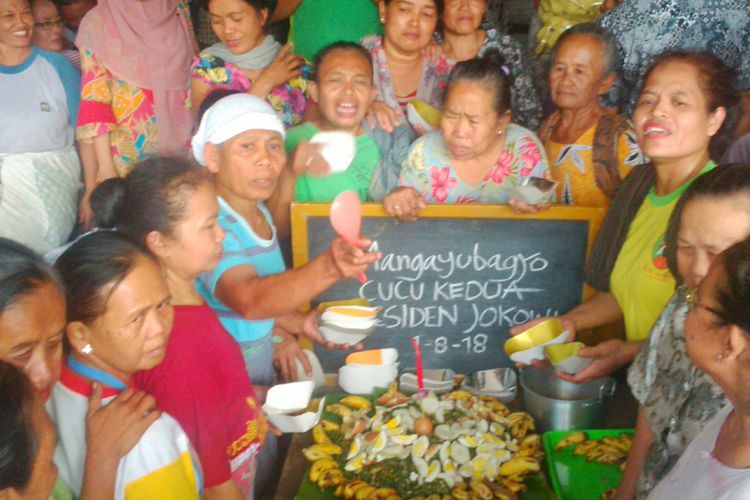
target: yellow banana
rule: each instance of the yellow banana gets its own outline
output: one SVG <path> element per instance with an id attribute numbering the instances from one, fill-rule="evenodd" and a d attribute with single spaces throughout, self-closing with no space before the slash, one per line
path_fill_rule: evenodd
<path id="1" fill-rule="evenodd" d="M 321 424 L 323 428 L 326 432 L 335 431 L 339 431 L 341 427 L 338 423 L 325 419 L 321 419 Z"/>
<path id="2" fill-rule="evenodd" d="M 367 410 L 371 408 L 372 404 L 369 399 L 365 398 L 361 396 L 356 396 L 352 395 L 343 398 L 340 403 L 349 407 L 356 410 Z"/>
<path id="3" fill-rule="evenodd" d="M 357 491 L 362 488 L 363 488 L 369 485 L 361 480 L 355 480 L 350 482 L 345 485 L 343 493 L 344 493 L 344 497 L 348 500 L 354 498 Z"/>
<path id="4" fill-rule="evenodd" d="M 323 443 L 321 444 L 315 444 L 303 449 L 303 453 L 307 459 L 313 462 L 321 458 L 331 458 L 332 456 L 340 454 L 343 450 L 338 446 L 331 443 Z"/>
<path id="5" fill-rule="evenodd" d="M 391 500 L 397 497 L 397 492 L 395 489 L 387 487 L 382 487 L 375 490 L 368 498 L 368 500 Z"/>
<path id="6" fill-rule="evenodd" d="M 629 453 L 632 443 L 631 439 L 623 439 L 622 437 L 618 438 L 606 437 L 602 439 L 603 443 L 616 448 L 626 453 Z"/>
<path id="7" fill-rule="evenodd" d="M 312 430 L 312 434 L 313 440 L 316 444 L 331 444 L 332 442 L 328 436 L 320 423 L 314 426 Z"/>
<path id="8" fill-rule="evenodd" d="M 371 494 L 376 491 L 376 488 L 369 485 L 365 485 L 364 487 L 357 490 L 354 497 L 357 500 L 368 500 Z"/>
<path id="9" fill-rule="evenodd" d="M 598 442 L 594 440 L 587 440 L 577 445 L 573 453 L 575 455 L 586 455 L 589 451 L 597 446 Z"/>
<path id="10" fill-rule="evenodd" d="M 470 483 L 470 488 L 472 492 L 482 500 L 492 500 L 494 495 L 491 489 L 484 483 L 473 479 Z"/>
<path id="11" fill-rule="evenodd" d="M 325 489 L 331 487 L 337 486 L 344 481 L 344 476 L 342 471 L 338 469 L 325 469 L 321 474 L 317 483 L 321 489 Z"/>
<path id="12" fill-rule="evenodd" d="M 520 473 L 533 472 L 537 472 L 541 469 L 537 460 L 527 457 L 519 457 L 517 456 L 506 462 L 500 467 L 499 471 L 502 476 L 509 476 Z"/>
<path id="13" fill-rule="evenodd" d="M 456 390 L 458 391 L 454 391 L 449 394 L 450 399 L 457 400 L 461 400 L 468 399 L 472 397 L 472 395 L 470 392 L 463 390 Z"/>
<path id="14" fill-rule="evenodd" d="M 352 409 L 345 405 L 338 403 L 332 404 L 327 406 L 325 410 L 330 413 L 336 414 L 346 420 L 347 418 L 351 417 L 352 413 Z"/>
<path id="15" fill-rule="evenodd" d="M 582 443 L 587 440 L 587 436 L 584 432 L 580 432 L 580 431 L 571 433 L 565 436 L 558 442 L 556 446 L 556 450 L 560 450 L 569 446 Z"/>
<path id="16" fill-rule="evenodd" d="M 530 434 L 525 437 L 522 441 L 520 445 L 521 449 L 531 449 L 536 450 L 541 448 L 541 440 L 539 434 Z"/>
<path id="17" fill-rule="evenodd" d="M 309 475 L 311 482 L 317 483 L 320 477 L 322 472 L 329 469 L 338 469 L 338 463 L 331 459 L 326 458 L 322 458 L 315 461 L 311 466 Z"/>

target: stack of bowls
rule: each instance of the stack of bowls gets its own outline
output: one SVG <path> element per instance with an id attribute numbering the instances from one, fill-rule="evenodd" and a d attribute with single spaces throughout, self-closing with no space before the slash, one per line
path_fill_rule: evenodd
<path id="1" fill-rule="evenodd" d="M 348 344 L 352 345 L 361 342 L 374 331 L 377 321 L 377 316 L 380 311 L 380 307 L 372 307 L 352 305 L 345 306 L 330 306 L 321 313 L 321 323 L 319 328 L 325 340 L 338 344 Z"/>
<path id="2" fill-rule="evenodd" d="M 387 387 L 396 380 L 398 373 L 398 353 L 396 349 L 389 348 L 352 353 L 347 356 L 345 365 L 340 368 L 338 374 L 338 383 L 344 391 L 351 394 L 371 394 L 376 387 Z"/>
<path id="3" fill-rule="evenodd" d="M 558 319 L 553 318 L 541 322 L 519 334 L 508 339 L 504 345 L 504 349 L 512 361 L 528 365 L 532 360 L 545 360 L 544 346 L 563 343 L 566 341 L 568 334 Z"/>

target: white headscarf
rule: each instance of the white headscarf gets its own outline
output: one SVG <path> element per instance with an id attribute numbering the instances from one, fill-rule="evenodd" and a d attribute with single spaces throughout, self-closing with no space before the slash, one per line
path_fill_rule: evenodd
<path id="1" fill-rule="evenodd" d="M 192 140 L 193 157 L 199 163 L 205 167 L 204 148 L 207 143 L 218 145 L 244 132 L 254 130 L 264 130 L 278 132 L 284 139 L 285 130 L 282 122 L 273 108 L 265 100 L 245 93 L 227 96 L 219 100 L 206 111 L 201 120 L 198 130 Z"/>

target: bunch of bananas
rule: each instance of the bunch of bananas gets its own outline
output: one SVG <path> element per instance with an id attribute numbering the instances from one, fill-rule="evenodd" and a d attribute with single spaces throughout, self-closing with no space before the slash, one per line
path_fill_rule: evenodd
<path id="1" fill-rule="evenodd" d="M 335 492 L 335 496 L 349 500 L 401 500 L 394 489 L 386 487 L 376 488 L 361 480 L 354 480 L 338 486 Z"/>
<path id="2" fill-rule="evenodd" d="M 559 441 L 555 448 L 559 450 L 573 445 L 577 445 L 572 454 L 585 456 L 587 461 L 594 461 L 601 464 L 611 465 L 624 464 L 632 445 L 632 437 L 626 434 L 622 434 L 617 437 L 605 437 L 600 440 L 595 440 L 589 439 L 585 433 L 579 431 L 569 434 Z"/>
<path id="3" fill-rule="evenodd" d="M 473 480 L 468 483 L 459 483 L 452 489 L 450 499 L 461 500 L 516 500 L 516 495 L 510 490 L 485 479 L 484 481 Z"/>
<path id="4" fill-rule="evenodd" d="M 527 412 L 515 412 L 507 415 L 508 426 L 512 436 L 520 441 L 525 438 L 529 431 L 535 430 L 535 426 L 533 418 Z"/>

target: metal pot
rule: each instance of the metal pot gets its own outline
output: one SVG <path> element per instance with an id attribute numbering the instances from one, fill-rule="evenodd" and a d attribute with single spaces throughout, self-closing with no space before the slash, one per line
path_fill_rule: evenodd
<path id="1" fill-rule="evenodd" d="M 542 370 L 528 368 L 521 371 L 520 382 L 523 389 L 525 410 L 533 416 L 536 422 L 538 431 L 579 429 L 594 428 L 600 425 L 606 398 L 614 394 L 616 383 L 611 377 L 599 379 L 583 384 L 576 384 L 562 380 L 554 375 L 553 369 Z"/>

